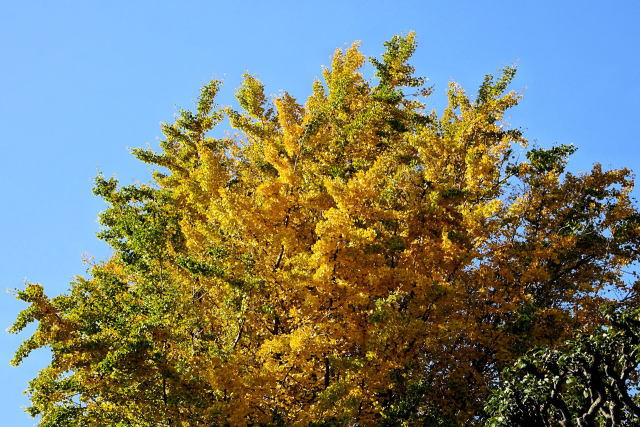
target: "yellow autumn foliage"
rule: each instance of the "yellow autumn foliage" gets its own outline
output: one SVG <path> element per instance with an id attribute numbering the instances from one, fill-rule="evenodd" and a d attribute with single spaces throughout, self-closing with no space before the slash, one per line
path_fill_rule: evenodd
<path id="1" fill-rule="evenodd" d="M 571 146 L 531 150 L 520 161 L 515 154 L 526 152 L 527 142 L 519 131 L 502 123 L 507 109 L 516 105 L 521 94 L 506 90 L 515 70 L 507 68 L 496 78 L 488 76 L 475 99 L 453 82 L 448 89 L 448 106 L 440 116 L 425 109 L 430 90 L 408 62 L 415 48 L 415 36 L 393 37 L 381 59 L 371 59 L 377 76 L 370 80 L 363 77 L 364 58 L 357 43 L 336 53 L 304 105 L 287 93 L 269 99 L 257 77 L 247 74 L 236 93 L 241 110 L 214 105 L 218 81 L 203 88 L 196 112 L 182 111 L 175 124 L 163 125 L 162 153 L 134 150 L 140 160 L 159 166 L 155 187 L 118 189 L 114 181 L 99 178 L 95 190 L 113 206 L 103 214 L 104 238 L 114 246 L 113 259 L 93 267 L 91 279 L 81 279 L 65 302 L 52 309 L 43 295 L 26 296 L 40 325 L 35 343 L 65 349 L 53 366 L 49 386 L 69 370 L 81 384 L 73 392 L 89 399 L 73 415 L 88 422 L 132 422 L 139 425 L 254 425 L 332 423 L 323 425 L 397 425 L 439 418 L 462 424 L 481 421 L 486 392 L 502 368 L 536 345 L 558 345 L 576 328 L 588 328 L 599 319 L 598 306 L 612 298 L 613 288 L 633 300 L 636 291 L 623 270 L 638 261 L 638 214 L 629 198 L 632 184 L 628 170 L 603 171 L 599 165 L 579 176 L 563 171 Z M 100 326 L 111 313 L 90 307 L 102 290 L 114 303 L 113 329 Z M 226 117 L 238 133 L 221 139 L 210 137 L 210 130 Z M 33 404 L 46 421 L 59 403 L 44 402 Z M 32 396 L 43 396 L 44 384 L 31 389 Z"/>

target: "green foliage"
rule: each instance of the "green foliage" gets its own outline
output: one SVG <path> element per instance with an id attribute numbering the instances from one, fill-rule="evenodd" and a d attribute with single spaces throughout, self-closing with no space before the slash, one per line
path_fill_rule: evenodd
<path id="1" fill-rule="evenodd" d="M 543 149 L 539 148 L 533 149 L 527 152 L 526 156 L 530 163 L 532 168 L 538 173 L 542 174 L 554 171 L 561 173 L 564 170 L 568 157 L 576 151 L 576 148 L 572 145 L 567 145 L 563 144 L 549 149 Z"/>
<path id="2" fill-rule="evenodd" d="M 531 352 L 517 361 L 513 367 L 504 370 L 487 407 L 491 417 L 486 423 L 490 426 L 549 426 L 556 425 L 571 426 L 604 425 L 619 426 L 623 425 L 634 426 L 640 422 L 640 399 L 638 386 L 640 358 L 640 310 L 615 310 L 610 308 L 605 311 L 609 326 L 601 327 L 590 333 L 582 333 L 559 349 L 542 348 Z"/>
<path id="3" fill-rule="evenodd" d="M 501 70 L 500 71 L 500 75 L 497 80 L 494 80 L 494 76 L 491 74 L 487 74 L 482 84 L 479 89 L 477 99 L 477 105 L 481 105 L 491 100 L 495 100 L 502 95 L 515 76 L 516 72 L 516 67 L 512 66 L 508 66 Z"/>
<path id="4" fill-rule="evenodd" d="M 397 426 L 413 426 L 448 427 L 458 427 L 460 425 L 456 418 L 450 414 L 443 413 L 433 402 L 430 402 L 428 396 L 432 395 L 429 385 L 423 382 L 411 382 L 405 385 L 401 379 L 398 384 L 401 385 L 402 392 L 397 394 L 395 400 L 388 403 L 386 407 L 382 412 L 382 418 L 378 425 L 386 427 Z"/>

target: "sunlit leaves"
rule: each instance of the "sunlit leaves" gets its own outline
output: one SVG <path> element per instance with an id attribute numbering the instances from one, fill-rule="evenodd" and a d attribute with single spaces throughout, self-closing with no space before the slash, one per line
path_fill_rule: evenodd
<path id="1" fill-rule="evenodd" d="M 12 333 L 38 321 L 36 333 L 17 352 L 15 364 L 36 348 L 51 346 L 53 362 L 31 385 L 32 411 L 48 423 L 228 425 L 262 424 L 357 425 L 466 424 L 483 421 L 485 400 L 501 369 L 538 345 L 554 348 L 573 336 L 575 328 L 592 329 L 604 320 L 597 308 L 615 291 L 625 294 L 628 305 L 638 300 L 637 292 L 625 271 L 639 260 L 639 216 L 630 198 L 632 183 L 629 171 L 603 171 L 599 165 L 579 175 L 563 172 L 573 146 L 531 149 L 523 162 L 514 155 L 528 145 L 520 130 L 509 128 L 502 118 L 521 96 L 507 88 L 516 73 L 512 66 L 486 78 L 474 100 L 456 83 L 449 86 L 447 107 L 440 115 L 425 109 L 431 89 L 408 62 L 416 47 L 415 35 L 393 37 L 381 59 L 370 59 L 377 73 L 370 80 L 363 75 L 365 60 L 358 43 L 336 53 L 304 104 L 287 91 L 269 99 L 259 78 L 247 73 L 236 93 L 239 108 L 214 104 L 221 84 L 215 80 L 203 88 L 194 111 L 180 109 L 173 123 L 162 124 L 161 150 L 134 149 L 135 157 L 158 168 L 153 185 L 120 186 L 116 180 L 97 177 L 94 192 L 109 204 L 100 216 L 102 237 L 115 251 L 109 261 L 90 266 L 88 278 L 77 278 L 67 295 L 49 300 L 39 285 L 30 285 L 16 296 L 31 305 L 18 317 Z M 218 138 L 211 131 L 226 117 L 237 133 Z"/>

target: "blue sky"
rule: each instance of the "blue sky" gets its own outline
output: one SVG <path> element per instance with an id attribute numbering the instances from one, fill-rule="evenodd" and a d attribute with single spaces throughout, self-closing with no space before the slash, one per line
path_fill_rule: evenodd
<path id="1" fill-rule="evenodd" d="M 0 15 L 0 89 L 0 180 L 2 184 L 0 266 L 0 282 L 6 290 L 21 286 L 25 280 L 42 283 L 50 296 L 65 291 L 72 276 L 84 273 L 83 253 L 101 260 L 110 255 L 107 247 L 96 239 L 97 215 L 103 206 L 91 193 L 92 180 L 99 170 L 107 176 L 115 175 L 124 183 L 149 180 L 149 168 L 129 155 L 128 148 L 156 144 L 160 134 L 159 122 L 172 120 L 177 106 L 189 107 L 200 86 L 215 76 L 225 81 L 220 103 L 230 105 L 241 75 L 247 70 L 259 76 L 273 95 L 284 89 L 302 100 L 310 93 L 312 81 L 336 48 L 360 39 L 366 55 L 380 55 L 383 42 L 396 34 L 416 30 L 419 45 L 413 61 L 419 75 L 425 75 L 436 88 L 431 104 L 441 111 L 447 82 L 454 79 L 474 94 L 484 75 L 516 61 L 519 69 L 513 88 L 524 93 L 522 104 L 510 113 L 509 123 L 523 129 L 527 139 L 544 147 L 556 143 L 575 143 L 579 148 L 570 166 L 572 170 L 588 169 L 596 161 L 607 167 L 628 167 L 640 171 L 637 105 L 640 98 L 640 58 L 638 54 L 640 3 L 632 1 L 603 2 L 587 1 L 437 1 L 326 1 L 322 2 L 284 1 L 178 1 L 76 1 L 4 1 Z M 47 351 L 37 352 L 18 369 L 8 366 L 14 350 L 25 336 L 0 334 L 1 405 L 4 425 L 18 426 L 34 424 L 22 409 L 28 403 L 22 393 L 31 377 L 46 364 Z M 9 326 L 22 306 L 7 292 L 0 297 L 0 324 Z"/>

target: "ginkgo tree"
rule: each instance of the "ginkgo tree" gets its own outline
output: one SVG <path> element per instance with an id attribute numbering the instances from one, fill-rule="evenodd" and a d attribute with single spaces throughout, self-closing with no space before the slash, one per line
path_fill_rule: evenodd
<path id="1" fill-rule="evenodd" d="M 468 424 L 484 422 L 485 402 L 502 369 L 538 345 L 553 348 L 572 338 L 575 330 L 589 331 L 608 322 L 598 309 L 604 302 L 627 307 L 637 305 L 637 289 L 629 271 L 639 259 L 640 221 L 630 195 L 633 183 L 630 170 L 605 170 L 599 165 L 578 175 L 564 171 L 573 146 L 528 149 L 521 131 L 505 125 L 504 113 L 519 102 L 520 94 L 507 90 L 516 70 L 509 66 L 496 76 L 488 75 L 473 98 L 454 82 L 449 85 L 447 106 L 441 114 L 427 109 L 431 89 L 408 62 L 417 45 L 413 33 L 388 40 L 383 57 L 370 59 L 376 75 L 364 78 L 365 58 L 356 43 L 346 50 L 338 49 L 304 105 L 286 92 L 270 99 L 257 77 L 247 74 L 237 92 L 238 110 L 214 103 L 222 84 L 215 80 L 203 87 L 194 110 L 180 110 L 175 121 L 162 126 L 161 150 L 133 149 L 135 157 L 156 167 L 152 184 L 121 186 L 114 178 L 96 177 L 94 192 L 109 204 L 99 218 L 103 228 L 99 235 L 114 249 L 110 259 L 90 266 L 88 277 L 77 277 L 66 294 L 49 299 L 40 284 L 29 284 L 16 295 L 29 304 L 11 329 L 14 333 L 37 321 L 37 331 L 20 346 L 12 363 L 17 364 L 35 348 L 50 347 L 52 362 L 29 383 L 30 413 L 44 425 L 328 425 Z M 214 138 L 214 129 L 227 119 L 237 133 Z"/>

